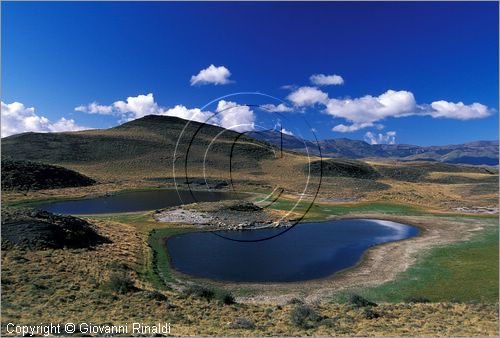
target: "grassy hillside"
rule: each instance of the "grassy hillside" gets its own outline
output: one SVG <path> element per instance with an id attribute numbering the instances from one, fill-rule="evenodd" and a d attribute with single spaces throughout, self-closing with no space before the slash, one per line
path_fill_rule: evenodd
<path id="1" fill-rule="evenodd" d="M 51 164 L 56 164 L 80 170 L 84 173 L 104 178 L 147 177 L 162 175 L 171 176 L 173 158 L 177 142 L 176 164 L 179 173 L 184 173 L 185 161 L 189 170 L 200 174 L 206 150 L 208 150 L 205 160 L 209 167 L 222 171 L 229 170 L 230 163 L 235 166 L 243 166 L 253 170 L 258 170 L 258 160 L 274 157 L 273 150 L 267 145 L 240 134 L 217 127 L 170 117 L 150 115 L 114 128 L 66 133 L 26 133 L 2 139 L 3 155 L 15 160 L 28 160 Z"/>
<path id="2" fill-rule="evenodd" d="M 409 162 L 369 162 L 339 159 L 324 159 L 322 164 L 317 156 L 309 158 L 300 153 L 280 151 L 268 144 L 238 133 L 214 126 L 191 122 L 177 118 L 152 115 L 109 129 L 62 133 L 26 133 L 2 139 L 3 157 L 13 160 L 28 160 L 73 169 L 100 182 L 99 186 L 91 189 L 80 189 L 71 193 L 75 197 L 124 189 L 160 187 L 173 184 L 175 175 L 177 184 L 187 182 L 194 188 L 205 188 L 205 176 L 209 182 L 208 186 L 219 186 L 239 190 L 267 192 L 277 188 L 295 196 L 314 197 L 319 186 L 319 196 L 333 201 L 360 200 L 381 200 L 430 206 L 458 207 L 491 206 L 496 204 L 496 194 L 498 187 L 498 170 L 425 161 Z M 31 194 L 30 198 L 67 197 L 68 191 L 53 190 L 42 195 Z M 369 146 L 363 142 L 350 142 L 346 139 L 336 140 L 336 146 L 356 148 Z M 16 196 L 10 194 L 5 198 L 19 200 Z"/>

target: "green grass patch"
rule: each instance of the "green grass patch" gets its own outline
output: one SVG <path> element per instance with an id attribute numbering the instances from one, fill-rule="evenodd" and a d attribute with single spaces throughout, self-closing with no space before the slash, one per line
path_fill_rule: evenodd
<path id="1" fill-rule="evenodd" d="M 102 214 L 84 215 L 83 217 L 94 219 L 108 220 L 123 223 L 132 224 L 136 223 L 153 222 L 150 212 L 139 211 L 139 212 L 122 213 Z"/>
<path id="2" fill-rule="evenodd" d="M 297 201 L 280 199 L 271 205 L 270 208 L 280 210 L 284 210 L 288 211 L 293 209 L 294 212 L 300 213 L 304 213 L 310 207 L 309 211 L 307 213 L 304 219 L 312 221 L 317 220 L 323 220 L 329 216 L 341 216 L 356 213 L 374 213 L 394 215 L 421 215 L 426 213 L 423 210 L 412 206 L 402 204 L 378 202 L 370 203 L 366 203 L 332 204 L 318 204 L 316 203 L 311 206 L 309 201 L 300 201 L 294 209 L 296 202 Z"/>
<path id="3" fill-rule="evenodd" d="M 496 226 L 490 226 L 478 233 L 470 240 L 432 249 L 428 253 L 423 255 L 415 265 L 403 273 L 395 280 L 374 288 L 365 289 L 356 291 L 371 300 L 385 302 L 401 302 L 419 298 L 425 298 L 433 302 L 447 301 L 468 302 L 480 302 L 493 303 L 498 302 L 499 294 L 499 230 L 497 221 L 495 220 Z"/>
<path id="4" fill-rule="evenodd" d="M 155 229 L 150 232 L 148 243 L 152 249 L 150 254 L 149 267 L 145 272 L 145 276 L 157 289 L 165 289 L 165 283 L 174 281 L 169 261 L 169 256 L 165 244 L 166 238 L 175 235 L 192 231 L 192 228 L 162 228 L 160 229 Z"/>

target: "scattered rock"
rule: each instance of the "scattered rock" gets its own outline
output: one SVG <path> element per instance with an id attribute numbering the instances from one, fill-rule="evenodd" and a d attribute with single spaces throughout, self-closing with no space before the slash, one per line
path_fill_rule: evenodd
<path id="1" fill-rule="evenodd" d="M 499 213 L 499 208 L 497 207 L 457 207 L 452 209 L 453 211 L 463 213 L 486 214 L 495 214 Z"/>
<path id="2" fill-rule="evenodd" d="M 218 202 L 206 202 L 189 204 L 179 207 L 156 211 L 154 218 L 160 222 L 191 224 L 206 228 L 230 230 L 238 230 L 257 229 L 273 227 L 290 226 L 289 220 L 282 219 L 282 212 L 262 208 L 248 201 L 220 201 Z"/>

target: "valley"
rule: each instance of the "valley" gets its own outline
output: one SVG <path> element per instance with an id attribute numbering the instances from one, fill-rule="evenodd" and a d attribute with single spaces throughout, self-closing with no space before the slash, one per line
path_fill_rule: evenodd
<path id="1" fill-rule="evenodd" d="M 59 233 L 59 218 L 25 211 L 39 206 L 54 213 L 70 214 L 88 224 L 102 240 L 79 247 L 47 245 L 36 236 L 13 242 L 2 236 L 2 298 L 4 319 L 21 323 L 63 320 L 102 322 L 102 317 L 117 323 L 125 319 L 140 321 L 155 317 L 167 318 L 172 324 L 172 333 L 182 335 L 378 335 L 422 334 L 427 335 L 491 335 L 497 331 L 498 267 L 498 168 L 486 165 L 474 166 L 439 162 L 339 156 L 327 158 L 284 149 L 283 154 L 269 143 L 217 127 L 190 122 L 166 116 L 147 116 L 114 128 L 63 133 L 25 133 L 2 139 L 2 189 L 8 177 L 8 188 L 2 191 L 2 215 L 12 215 L 11 221 L 2 221 L 2 234 L 8 233 L 16 223 L 27 219 L 54 232 L 44 232 L 44 239 Z M 363 249 L 348 268 L 310 278 L 285 281 L 220 280 L 183 273 L 173 267 L 167 239 L 194 234 L 207 230 L 229 230 L 227 236 L 248 236 L 242 228 L 266 224 L 270 232 L 288 229 L 280 220 L 301 225 L 301 231 L 307 231 L 307 224 L 350 224 L 356 220 L 374 220 L 399 223 L 419 229 L 413 236 L 380 242 Z M 34 174 L 38 169 L 19 172 L 3 165 L 4 161 L 61 173 L 65 179 L 47 180 Z M 298 311 L 311 311 L 310 326 L 300 326 L 294 318 Z M 354 295 L 379 304 L 359 306 Z M 193 193 L 221 196 L 214 199 L 192 198 Z M 476 325 L 465 325 L 463 315 Z M 74 184 L 74 177 L 81 179 L 86 184 Z"/>

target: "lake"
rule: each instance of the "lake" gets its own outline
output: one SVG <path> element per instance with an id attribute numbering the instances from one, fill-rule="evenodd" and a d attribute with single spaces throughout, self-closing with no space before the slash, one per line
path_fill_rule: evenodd
<path id="1" fill-rule="evenodd" d="M 166 244 L 173 268 L 188 275 L 218 280 L 240 282 L 288 282 L 309 280 L 326 277 L 356 264 L 368 248 L 380 244 L 409 238 L 418 235 L 418 228 L 389 221 L 365 219 L 355 219 L 299 224 L 289 231 L 272 239 L 259 242 L 238 242 L 225 239 L 208 232 L 194 232 L 177 235 L 167 239 Z M 272 229 L 237 231 L 219 231 L 223 236 L 241 240 L 252 240 L 269 237 L 284 230 L 284 228 Z"/>
<path id="2" fill-rule="evenodd" d="M 89 214 L 99 214 L 143 211 L 152 210 L 196 202 L 211 202 L 232 199 L 242 199 L 243 194 L 219 191 L 192 191 L 196 199 L 194 199 L 190 191 L 186 190 L 174 190 L 164 189 L 162 190 L 134 191 L 114 194 L 113 195 L 73 200 L 68 200 L 37 204 L 36 207 L 40 209 L 55 213 L 68 214 L 78 214 L 82 215 Z"/>

